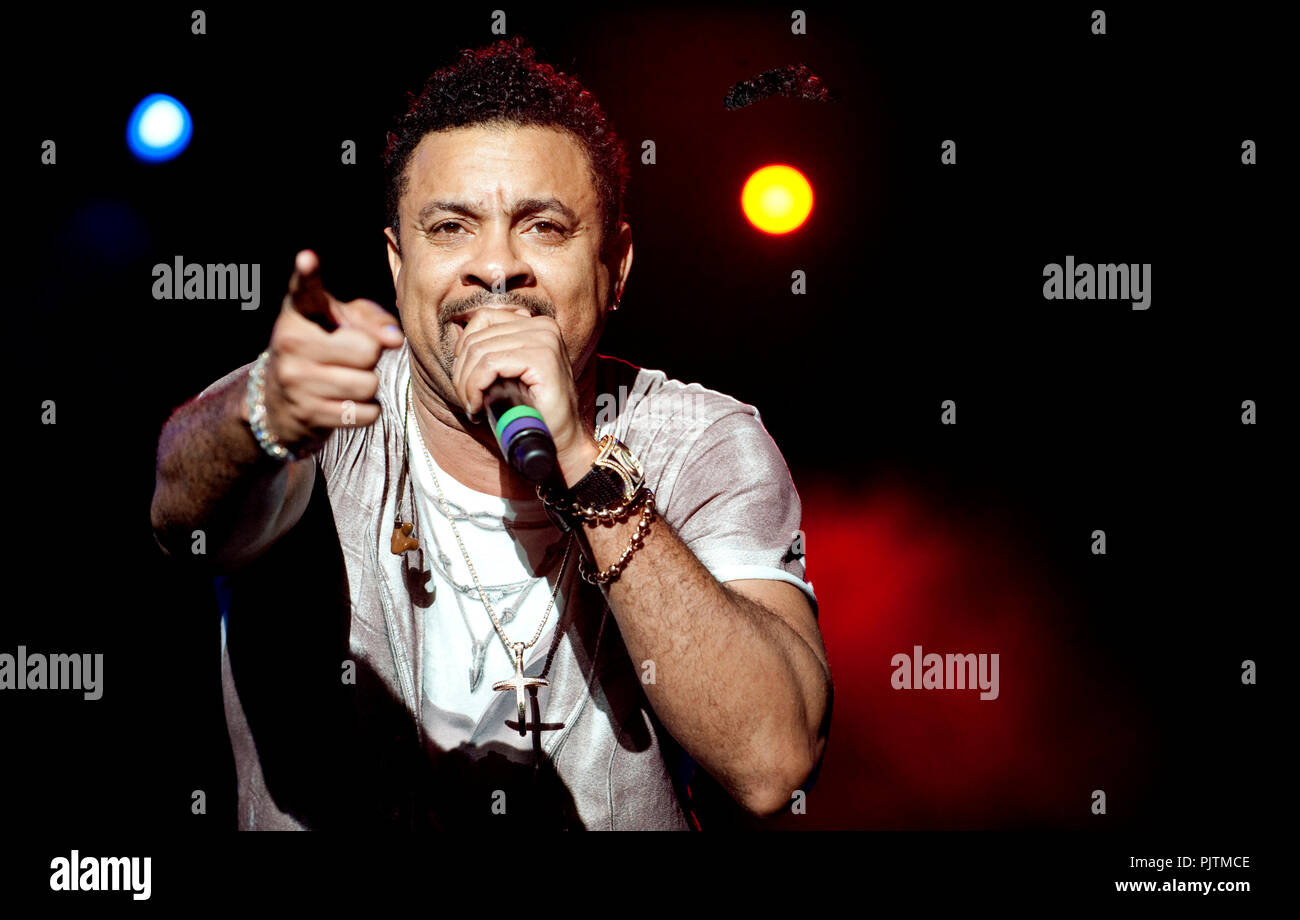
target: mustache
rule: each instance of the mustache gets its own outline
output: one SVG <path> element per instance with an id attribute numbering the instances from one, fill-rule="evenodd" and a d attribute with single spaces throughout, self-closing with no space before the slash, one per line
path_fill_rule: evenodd
<path id="1" fill-rule="evenodd" d="M 532 316 L 544 316 L 555 318 L 556 314 L 555 306 L 547 299 L 523 292 L 514 291 L 501 294 L 487 290 L 480 290 L 468 296 L 449 300 L 443 303 L 439 310 L 438 318 L 440 325 L 447 325 L 456 316 L 472 310 L 484 307 L 521 307 L 527 309 Z"/>

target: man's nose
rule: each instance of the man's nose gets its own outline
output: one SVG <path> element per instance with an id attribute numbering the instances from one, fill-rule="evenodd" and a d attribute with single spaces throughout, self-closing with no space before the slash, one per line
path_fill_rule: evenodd
<path id="1" fill-rule="evenodd" d="M 469 256 L 462 270 L 462 284 L 469 286 L 479 286 L 498 293 L 504 293 L 519 287 L 530 286 L 533 282 L 531 267 L 519 252 L 517 243 L 508 229 L 493 228 L 480 233 L 474 250 Z"/>

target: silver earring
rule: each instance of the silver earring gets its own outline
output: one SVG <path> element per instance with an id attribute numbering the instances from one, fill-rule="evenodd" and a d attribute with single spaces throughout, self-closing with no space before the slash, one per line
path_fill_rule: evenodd
<path id="1" fill-rule="evenodd" d="M 619 308 L 622 299 L 618 299 L 611 307 L 611 311 L 617 311 Z"/>

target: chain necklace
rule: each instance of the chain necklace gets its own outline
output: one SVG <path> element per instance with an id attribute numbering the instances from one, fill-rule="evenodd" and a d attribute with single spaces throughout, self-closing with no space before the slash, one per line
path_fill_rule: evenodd
<path id="1" fill-rule="evenodd" d="M 436 533 L 431 529 L 430 534 L 440 567 L 435 561 L 434 568 L 446 581 L 458 590 L 451 592 L 471 641 L 471 664 L 468 671 L 469 687 L 471 694 L 477 691 L 482 679 L 486 655 L 490 647 L 493 629 L 480 640 L 475 634 L 460 593 L 473 594 L 473 585 L 467 591 L 453 579 L 450 573 L 451 559 L 443 552 Z M 503 625 L 511 623 L 532 589 L 540 579 L 530 578 L 517 587 L 488 593 L 502 601 L 516 594 L 515 598 L 501 613 L 500 619 Z"/>
<path id="2" fill-rule="evenodd" d="M 534 522 L 519 520 L 504 520 L 487 511 L 479 512 L 470 512 L 449 498 L 446 503 L 453 511 L 450 518 L 454 520 L 464 521 L 482 530 L 511 533 L 522 530 L 532 530 L 543 529 L 554 526 L 546 519 Z"/>
<path id="3" fill-rule="evenodd" d="M 546 611 L 529 643 L 511 642 L 484 592 L 464 543 L 447 508 L 447 501 L 442 491 L 426 441 L 421 437 L 429 471 L 434 481 L 438 501 L 457 541 L 485 609 L 489 614 L 496 632 L 508 652 L 512 653 L 515 665 L 515 674 L 511 679 L 495 682 L 493 689 L 499 692 L 514 690 L 516 695 L 518 729 L 521 736 L 526 735 L 525 721 L 527 704 L 526 688 L 546 686 L 549 682 L 542 678 L 528 678 L 523 675 L 523 653 L 538 641 L 548 620 L 561 584 L 573 542 L 572 534 L 567 541 L 564 557 Z M 405 436 L 409 444 L 409 428 L 411 412 L 411 378 L 409 376 L 406 399 Z"/>
<path id="4" fill-rule="evenodd" d="M 450 571 L 451 559 L 439 550 L 432 561 L 433 570 L 459 594 L 472 598 L 478 593 L 472 582 L 461 583 Z M 534 576 L 521 579 L 517 581 L 486 586 L 485 590 L 489 597 L 499 602 L 535 585 L 538 579 Z M 563 542 L 563 538 L 546 547 L 539 567 L 549 569 Z M 538 527 L 538 525 L 526 522 L 516 525 L 484 527 L 475 522 L 475 526 L 499 533 L 512 533 L 517 529 Z M 502 624 L 509 623 L 512 618 L 508 615 L 503 615 Z M 467 515 L 457 515 L 454 519 L 465 520 Z M 448 498 L 447 503 L 453 508 L 458 506 Z M 552 526 L 548 520 L 540 526 Z M 487 515 L 489 512 L 480 512 L 476 516 Z M 507 607 L 505 614 L 509 614 L 511 608 Z M 436 531 L 432 535 L 436 543 Z"/>

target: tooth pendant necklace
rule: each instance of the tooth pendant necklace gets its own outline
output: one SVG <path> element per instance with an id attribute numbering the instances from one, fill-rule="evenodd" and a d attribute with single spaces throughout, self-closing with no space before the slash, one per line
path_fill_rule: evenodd
<path id="1" fill-rule="evenodd" d="M 480 640 L 475 637 L 468 617 L 457 591 L 454 596 L 464 622 L 470 635 L 472 652 L 472 660 L 469 672 L 469 684 L 471 693 L 476 692 L 482 680 L 486 655 L 493 639 L 493 632 L 489 632 Z M 501 621 L 503 625 L 510 623 L 531 589 L 526 588 L 514 603 L 503 610 L 501 614 Z M 449 559 L 444 561 L 444 565 L 449 564 Z"/>
<path id="2" fill-rule="evenodd" d="M 429 471 L 433 480 L 439 504 L 459 545 L 481 600 L 492 621 L 496 633 L 514 660 L 515 674 L 511 678 L 494 683 L 493 690 L 500 692 L 514 691 L 516 698 L 517 722 L 520 736 L 526 736 L 527 692 L 528 687 L 548 686 L 548 681 L 542 678 L 524 677 L 523 653 L 538 641 L 553 608 L 567 565 L 574 538 L 572 534 L 568 538 L 563 559 L 545 613 L 529 643 L 512 642 L 506 634 L 500 620 L 488 600 L 448 506 L 435 470 L 425 439 L 421 437 Z M 408 377 L 406 416 L 405 424 L 408 441 L 411 410 L 411 383 Z M 484 640 L 481 653 L 477 641 L 471 636 L 474 646 L 475 661 L 486 655 L 488 640 Z"/>
<path id="3" fill-rule="evenodd" d="M 453 589 L 451 593 L 470 638 L 471 646 L 471 664 L 468 670 L 469 689 L 472 694 L 477 691 L 482 680 L 485 658 L 492 641 L 493 631 L 489 630 L 482 639 L 477 639 L 469 616 L 462 600 L 461 594 L 473 597 L 476 592 L 473 584 L 462 584 L 451 574 L 451 558 L 444 552 L 435 530 L 429 533 L 437 557 L 431 561 L 437 574 Z M 487 595 L 498 602 L 514 598 L 501 612 L 500 619 L 503 626 L 511 623 L 540 578 L 533 577 L 518 583 L 491 587 L 486 590 Z M 541 565 L 549 571 L 553 556 L 560 546 L 558 542 L 547 548 Z"/>
<path id="4" fill-rule="evenodd" d="M 486 654 L 491 642 L 491 633 L 480 641 L 471 635 L 472 649 L 472 661 L 469 675 L 471 692 L 477 691 L 479 684 L 481 683 Z"/>

